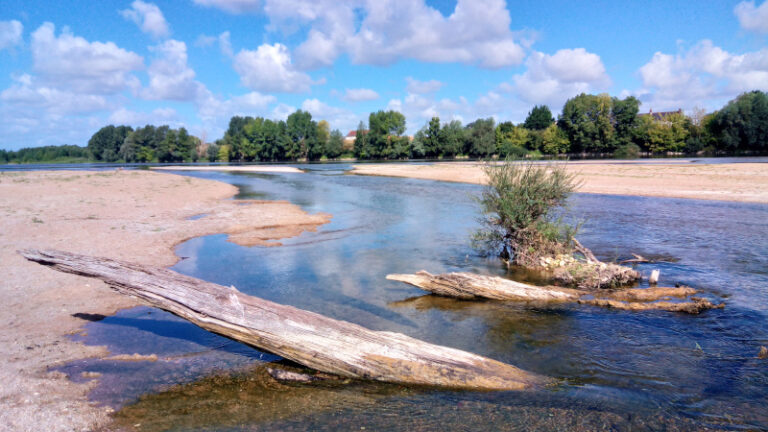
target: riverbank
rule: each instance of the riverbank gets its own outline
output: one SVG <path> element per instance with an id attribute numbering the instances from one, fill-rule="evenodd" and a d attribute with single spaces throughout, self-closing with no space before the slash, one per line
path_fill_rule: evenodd
<path id="1" fill-rule="evenodd" d="M 647 196 L 764 203 L 768 203 L 768 163 L 734 163 L 720 164 L 674 163 L 634 164 L 590 161 L 586 163 L 572 162 L 567 163 L 567 170 L 577 174 L 582 183 L 577 191 L 582 193 Z M 478 184 L 484 184 L 486 180 L 482 162 L 454 162 L 450 163 L 418 164 L 375 164 L 355 165 L 352 174 L 403 177 Z"/>
<path id="2" fill-rule="evenodd" d="M 175 166 L 154 166 L 149 168 L 153 170 L 170 171 L 214 171 L 237 172 L 254 172 L 277 173 L 302 173 L 300 169 L 291 166 L 269 165 L 256 165 L 234 166 L 225 165 L 215 166 L 197 166 L 191 165 L 187 166 L 181 165 Z"/>
<path id="3" fill-rule="evenodd" d="M 106 349 L 72 342 L 67 336 L 79 332 L 89 314 L 108 315 L 119 309 L 136 305 L 135 301 L 113 292 L 101 282 L 55 272 L 21 258 L 15 251 L 22 248 L 51 248 L 160 266 L 171 266 L 177 261 L 173 247 L 186 239 L 216 233 L 228 233 L 230 241 L 245 245 L 279 245 L 276 239 L 294 236 L 328 222 L 331 216 L 324 214 L 310 215 L 289 202 L 228 200 L 238 192 L 236 187 L 223 183 L 155 172 L 120 171 L 0 172 L 0 301 L 4 305 L 0 310 L 0 355 L 4 360 L 0 368 L 0 425 L 11 430 L 93 430 L 108 422 L 109 408 L 92 406 L 86 395 L 96 382 L 74 383 L 52 368 L 80 358 L 110 355 Z"/>

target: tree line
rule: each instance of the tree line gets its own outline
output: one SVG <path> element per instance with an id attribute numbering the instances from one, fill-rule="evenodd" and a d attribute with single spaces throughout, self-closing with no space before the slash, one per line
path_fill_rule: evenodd
<path id="1" fill-rule="evenodd" d="M 86 148 L 70 145 L 27 148 L 16 151 L 0 150 L 0 163 L 24 163 L 46 161 L 81 162 L 85 161 L 114 162 L 287 161 L 333 159 L 348 157 L 363 159 L 454 158 L 520 157 L 546 155 L 587 155 L 632 158 L 642 154 L 768 154 L 768 93 L 753 91 L 738 96 L 713 114 L 695 109 L 689 116 L 682 112 L 639 114 L 640 101 L 632 96 L 621 99 L 605 94 L 581 94 L 566 101 L 559 116 L 555 118 L 547 105 L 534 106 L 523 123 L 501 122 L 497 124 L 493 118 L 478 119 L 466 125 L 457 120 L 442 123 L 439 117 L 433 117 L 412 137 L 406 136 L 406 117 L 398 111 L 376 111 L 359 123 L 352 148 L 345 147 L 343 134 L 338 130 L 331 130 L 328 121 L 315 121 L 309 112 L 297 110 L 283 121 L 247 116 L 233 116 L 223 137 L 210 144 L 190 134 L 185 128 L 173 129 L 166 125 L 160 126 L 149 125 L 135 129 L 129 126 L 105 125 L 91 137 Z"/>

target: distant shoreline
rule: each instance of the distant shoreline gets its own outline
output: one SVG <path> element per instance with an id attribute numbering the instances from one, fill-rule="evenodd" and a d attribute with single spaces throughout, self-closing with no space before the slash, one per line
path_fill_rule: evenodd
<path id="1" fill-rule="evenodd" d="M 724 163 L 720 164 L 686 163 L 667 163 L 633 164 L 626 161 L 579 161 L 567 163 L 567 169 L 577 174 L 583 183 L 577 191 L 583 193 L 680 198 L 760 203 L 768 203 L 768 163 Z M 486 180 L 482 162 L 447 163 L 439 162 L 425 165 L 405 164 L 368 164 L 354 165 L 351 174 L 413 178 L 463 183 L 484 184 Z"/>

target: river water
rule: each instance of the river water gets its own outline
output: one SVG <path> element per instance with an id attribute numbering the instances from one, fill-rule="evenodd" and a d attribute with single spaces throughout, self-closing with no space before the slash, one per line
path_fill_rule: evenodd
<path id="1" fill-rule="evenodd" d="M 87 380 L 94 372 L 102 374 L 100 384 L 90 393 L 93 400 L 116 408 L 116 426 L 139 430 L 538 430 L 637 430 L 768 429 L 768 360 L 757 359 L 759 347 L 768 343 L 768 205 L 677 199 L 575 194 L 569 202 L 571 220 L 584 222 L 578 238 L 602 259 L 609 260 L 635 253 L 663 261 L 638 265 L 640 272 L 661 269 L 661 285 L 680 283 L 700 289 L 706 297 L 727 303 L 725 308 L 695 316 L 666 312 L 627 312 L 575 305 L 535 308 L 518 304 L 456 300 L 430 296 L 405 284 L 384 280 L 387 273 L 466 271 L 503 276 L 508 271 L 496 260 L 483 257 L 469 247 L 469 235 L 476 227 L 477 206 L 471 198 L 482 190 L 478 186 L 418 180 L 346 175 L 344 165 L 310 165 L 305 174 L 182 173 L 238 185 L 241 192 L 235 199 L 287 199 L 308 211 L 332 213 L 333 221 L 314 232 L 283 241 L 284 247 L 244 247 L 228 242 L 224 234 L 192 239 L 176 248 L 181 260 L 173 270 L 227 286 L 232 285 L 246 293 L 381 330 L 396 331 L 434 343 L 470 351 L 558 379 L 558 386 L 531 392 L 481 392 L 449 391 L 362 382 L 301 385 L 278 384 L 265 377 L 263 365 L 281 358 L 211 334 L 165 312 L 142 306 L 87 324 L 83 342 L 108 345 L 113 354 L 157 354 L 158 361 L 125 362 L 85 359 L 60 368 L 75 380 Z"/>

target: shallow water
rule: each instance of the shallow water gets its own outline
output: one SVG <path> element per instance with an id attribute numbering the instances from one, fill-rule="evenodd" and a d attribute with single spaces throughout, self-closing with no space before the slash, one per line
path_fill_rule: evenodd
<path id="1" fill-rule="evenodd" d="M 468 235 L 476 226 L 476 206 L 470 197 L 481 189 L 477 186 L 417 180 L 344 175 L 342 165 L 310 165 L 308 174 L 183 173 L 239 185 L 241 199 L 288 199 L 310 212 L 329 212 L 334 220 L 317 231 L 284 241 L 282 248 L 243 247 L 228 242 L 223 234 L 185 241 L 176 251 L 183 258 L 174 270 L 224 285 L 233 285 L 243 292 L 382 330 L 388 330 L 481 354 L 560 380 L 558 387 L 529 393 L 507 392 L 484 393 L 444 391 L 367 383 L 340 385 L 285 386 L 265 378 L 263 363 L 279 359 L 201 330 L 169 314 L 150 308 L 135 308 L 87 325 L 86 343 L 107 344 L 114 353 L 158 354 L 157 362 L 79 361 L 61 368 L 75 379 L 88 379 L 82 372 L 102 372 L 102 382 L 90 396 L 96 401 L 124 408 L 115 415 L 119 425 L 147 430 L 186 429 L 344 430 L 366 428 L 379 430 L 477 428 L 508 430 L 680 429 L 725 428 L 768 428 L 768 360 L 757 360 L 758 348 L 768 342 L 768 205 L 675 199 L 575 194 L 569 203 L 575 219 L 585 221 L 579 238 L 601 258 L 610 259 L 636 253 L 665 261 L 637 266 L 643 273 L 661 269 L 660 285 L 687 284 L 728 305 L 696 316 L 662 312 L 630 313 L 576 305 L 541 308 L 490 302 L 469 302 L 423 295 L 421 290 L 383 278 L 389 273 L 466 271 L 502 276 L 507 271 L 497 260 L 483 258 L 469 247 Z"/>

